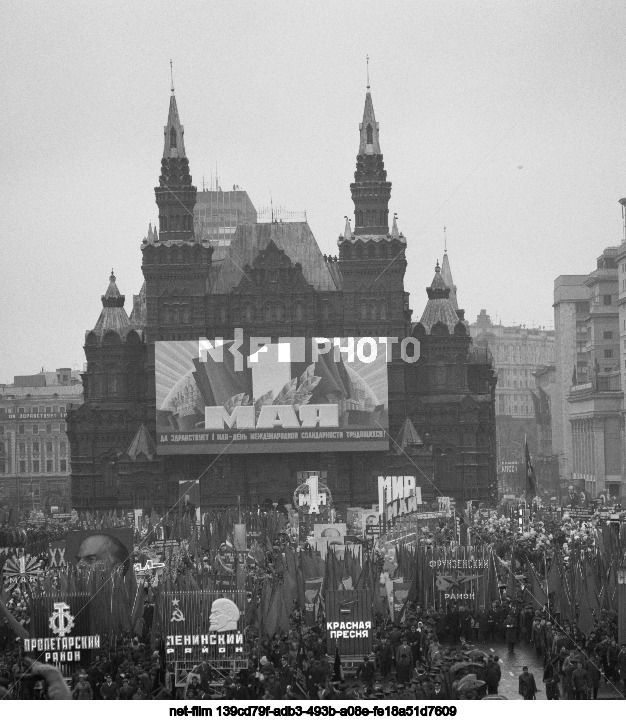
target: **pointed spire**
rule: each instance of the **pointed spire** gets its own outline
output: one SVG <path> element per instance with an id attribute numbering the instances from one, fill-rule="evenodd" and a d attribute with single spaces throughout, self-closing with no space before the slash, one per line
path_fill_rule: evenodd
<path id="1" fill-rule="evenodd" d="M 167 123 L 164 129 L 164 145 L 163 158 L 182 158 L 186 157 L 184 143 L 184 128 L 180 122 L 174 90 L 172 86 Z"/>
<path id="2" fill-rule="evenodd" d="M 350 224 L 350 218 L 347 216 L 345 216 L 345 220 L 344 239 L 350 240 L 353 236 L 352 237 L 352 232 Z"/>
<path id="3" fill-rule="evenodd" d="M 371 93 L 368 86 L 364 107 L 363 120 L 359 127 L 360 131 L 360 136 L 359 155 L 377 155 L 381 154 L 379 139 L 379 125 L 376 121 L 374 111 Z"/>
<path id="4" fill-rule="evenodd" d="M 398 455 L 406 453 L 410 454 L 415 452 L 425 444 L 417 432 L 414 425 L 409 417 L 406 417 L 396 441 L 396 446 L 395 450 Z"/>
<path id="5" fill-rule="evenodd" d="M 155 188 L 156 202 L 159 209 L 159 234 L 162 241 L 177 240 L 194 241 L 193 215 L 197 189 L 192 184 L 192 179 L 189 170 L 189 162 L 185 152 L 184 139 L 184 128 L 180 122 L 175 95 L 172 93 L 170 98 L 168 118 L 164 131 L 164 148 L 159 179 L 159 186 Z M 160 238 L 154 233 L 154 243 Z"/>
<path id="6" fill-rule="evenodd" d="M 126 453 L 133 461 L 142 460 L 141 455 L 145 459 L 152 460 L 156 455 L 156 445 L 150 433 L 143 422 L 134 437 Z"/>
<path id="7" fill-rule="evenodd" d="M 150 222 L 147 236 L 146 240 L 148 244 L 153 244 L 154 242 L 154 238 L 152 226 L 151 222 Z"/>
<path id="8" fill-rule="evenodd" d="M 394 213 L 392 226 L 391 235 L 392 237 L 397 238 L 401 235 L 400 234 L 398 230 L 397 219 L 397 215 L 398 214 Z"/>
<path id="9" fill-rule="evenodd" d="M 366 87 L 368 91 L 370 88 L 369 69 L 369 55 L 366 55 L 366 67 L 367 79 L 367 83 Z"/>
<path id="10" fill-rule="evenodd" d="M 444 253 L 441 271 L 441 275 L 446 285 L 450 290 L 450 299 L 455 310 L 458 310 L 457 291 L 456 285 L 454 284 L 447 252 L 447 246 L 446 229 L 444 225 Z"/>
<path id="11" fill-rule="evenodd" d="M 391 184 L 387 179 L 379 138 L 379 126 L 375 117 L 371 93 L 368 84 L 362 121 L 359 126 L 360 137 L 354 181 L 350 186 L 352 198 L 355 206 L 354 217 L 355 221 L 354 232 L 355 237 L 370 236 L 389 236 L 388 206 L 391 192 Z"/>

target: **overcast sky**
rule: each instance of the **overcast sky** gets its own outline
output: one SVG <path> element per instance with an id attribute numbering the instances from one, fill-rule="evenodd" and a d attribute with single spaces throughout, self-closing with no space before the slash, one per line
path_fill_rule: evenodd
<path id="1" fill-rule="evenodd" d="M 333 2 L 253 1 L 50 3 L 3 0 L 0 47 L 3 146 L 0 155 L 1 250 L 0 321 L 0 382 L 11 382 L 14 375 L 83 364 L 84 333 L 95 325 L 112 266 L 129 312 L 142 283 L 140 243 L 158 212 L 154 201 L 169 100 L 169 59 L 173 58 L 176 93 L 192 175 L 198 188 L 217 166 L 222 187 L 242 186 L 258 208 L 273 203 L 304 211 L 322 252 L 335 254 L 345 215 L 354 216 L 348 185 L 353 177 L 365 91 L 365 55 L 370 53 L 371 88 L 388 178 L 393 183 L 390 207 L 406 237 L 408 265 L 405 281 L 415 321 L 421 317 L 436 260 L 442 258 L 444 225 L 460 305 L 471 322 L 482 308 L 506 324 L 553 325 L 553 280 L 560 274 L 590 273 L 602 248 L 619 243 L 623 233 L 619 198 L 626 196 L 626 27 L 623 2 L 512 1 Z"/>

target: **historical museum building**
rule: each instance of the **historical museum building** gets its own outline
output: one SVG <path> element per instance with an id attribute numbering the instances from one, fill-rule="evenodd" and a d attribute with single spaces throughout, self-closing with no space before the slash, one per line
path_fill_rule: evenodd
<path id="1" fill-rule="evenodd" d="M 160 224 L 142 242 L 144 286 L 134 300 L 130 317 L 113 273 L 102 299 L 102 314 L 85 338 L 84 405 L 67 415 L 72 465 L 72 505 L 78 509 L 133 508 L 167 509 L 178 499 L 181 480 L 199 479 L 201 505 L 258 504 L 266 500 L 290 502 L 302 471 L 320 471 L 338 507 L 376 503 L 378 475 L 414 475 L 425 502 L 442 495 L 455 497 L 459 502 L 492 500 L 496 491 L 495 377 L 490 351 L 473 346 L 464 312 L 458 309 L 447 257 L 444 277 L 438 263 L 420 321 L 414 323 L 404 282 L 407 240 L 389 216 L 391 188 L 384 165 L 371 94 L 367 89 L 354 181 L 349 185 L 354 205 L 354 229 L 347 219 L 334 256 L 323 256 L 307 222 L 254 222 L 252 204 L 243 210 L 227 243 L 217 244 L 205 233 L 198 233 L 197 192 L 193 184 L 174 92 L 171 96 L 159 180 L 155 192 Z M 156 440 L 155 341 L 232 338 L 237 327 L 247 336 L 412 337 L 419 339 L 422 354 L 417 362 L 407 363 L 400 359 L 398 342 L 388 368 L 389 450 L 203 455 L 160 455 Z"/>

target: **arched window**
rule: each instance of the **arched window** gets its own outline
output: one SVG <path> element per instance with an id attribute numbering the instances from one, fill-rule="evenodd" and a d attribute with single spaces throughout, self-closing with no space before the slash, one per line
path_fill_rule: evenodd
<path id="1" fill-rule="evenodd" d="M 373 144 L 373 130 L 372 126 L 369 122 L 366 128 L 366 140 L 367 144 Z"/>
<path id="2" fill-rule="evenodd" d="M 282 305 L 278 304 L 275 308 L 275 319 L 278 321 L 283 321 L 284 317 L 284 310 Z"/>
<path id="3" fill-rule="evenodd" d="M 294 320 L 299 321 L 303 320 L 303 315 L 304 315 L 302 303 L 298 302 L 295 302 L 293 310 Z"/>
<path id="4" fill-rule="evenodd" d="M 375 302 L 372 302 L 370 306 L 370 319 L 372 320 L 376 320 L 377 318 L 377 306 Z"/>
<path id="5" fill-rule="evenodd" d="M 267 305 L 264 309 L 264 316 L 265 320 L 269 322 L 273 320 L 273 309 L 271 305 Z"/>
<path id="6" fill-rule="evenodd" d="M 170 147 L 172 148 L 176 148 L 177 146 L 177 137 L 175 128 L 172 127 L 170 131 Z"/>
<path id="7" fill-rule="evenodd" d="M 243 317 L 246 322 L 252 322 L 253 320 L 253 310 L 251 305 L 249 304 L 245 304 L 243 308 Z"/>
<path id="8" fill-rule="evenodd" d="M 360 312 L 361 320 L 367 320 L 367 305 L 363 302 L 360 308 Z"/>

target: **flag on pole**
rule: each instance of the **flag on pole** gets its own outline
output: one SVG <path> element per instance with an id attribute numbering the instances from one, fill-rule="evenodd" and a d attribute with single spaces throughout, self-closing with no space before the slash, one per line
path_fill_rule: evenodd
<path id="1" fill-rule="evenodd" d="M 525 450 L 526 472 L 526 495 L 534 498 L 537 494 L 537 486 L 536 475 L 531 460 L 527 440 L 525 437 Z"/>

